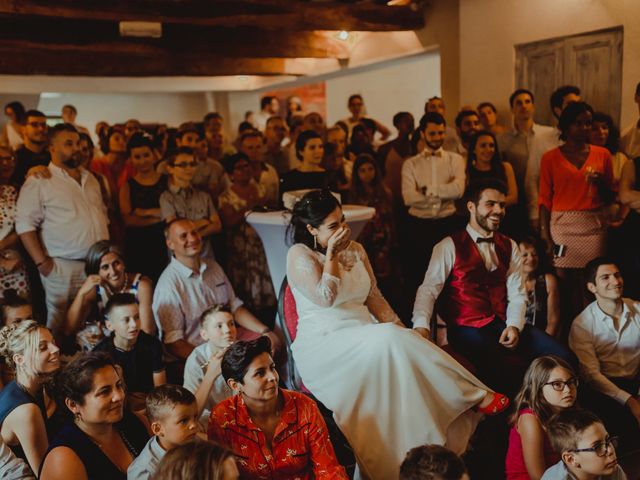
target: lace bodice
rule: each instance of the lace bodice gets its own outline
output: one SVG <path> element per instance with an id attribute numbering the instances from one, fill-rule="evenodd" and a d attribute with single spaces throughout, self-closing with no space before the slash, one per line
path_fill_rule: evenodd
<path id="1" fill-rule="evenodd" d="M 295 298 L 301 322 L 307 317 L 316 317 L 318 313 L 324 317 L 329 316 L 336 320 L 355 317 L 370 322 L 372 316 L 379 322 L 400 322 L 398 318 L 380 292 L 365 250 L 359 243 L 351 241 L 348 247 L 338 254 L 339 269 L 337 277 L 323 272 L 325 260 L 325 255 L 302 244 L 296 244 L 289 249 L 287 260 L 287 276 Z"/>

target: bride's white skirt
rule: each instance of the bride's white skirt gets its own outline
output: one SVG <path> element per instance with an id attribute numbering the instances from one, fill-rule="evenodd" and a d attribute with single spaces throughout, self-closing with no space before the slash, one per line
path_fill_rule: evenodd
<path id="1" fill-rule="evenodd" d="M 325 406 L 333 411 L 337 423 L 354 450 L 363 477 L 378 480 L 398 479 L 399 466 L 410 448 L 425 444 L 438 444 L 446 446 L 458 454 L 464 453 L 481 415 L 469 410 L 482 400 L 489 389 L 446 353 L 411 330 L 392 324 L 374 324 L 355 319 L 341 319 L 339 328 L 330 320 L 325 330 L 316 322 L 313 328 L 306 329 L 302 320 L 297 337 L 292 346 L 293 355 L 304 384 Z"/>

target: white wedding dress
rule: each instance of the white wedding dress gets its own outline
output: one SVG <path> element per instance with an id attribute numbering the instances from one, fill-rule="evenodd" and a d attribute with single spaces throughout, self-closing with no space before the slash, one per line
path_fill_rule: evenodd
<path id="1" fill-rule="evenodd" d="M 427 443 L 445 445 L 459 455 L 466 450 L 469 439 L 482 416 L 470 409 L 483 399 L 489 389 L 446 353 L 411 330 L 404 327 L 378 290 L 369 261 L 362 246 L 354 241 L 339 256 L 339 278 L 322 273 L 325 256 L 299 243 L 291 247 L 287 259 L 287 273 L 299 316 L 297 336 L 292 346 L 293 356 L 305 386 L 326 406 L 333 411 L 337 423 L 354 450 L 361 476 L 373 480 L 398 479 L 400 465 L 409 449 Z"/>

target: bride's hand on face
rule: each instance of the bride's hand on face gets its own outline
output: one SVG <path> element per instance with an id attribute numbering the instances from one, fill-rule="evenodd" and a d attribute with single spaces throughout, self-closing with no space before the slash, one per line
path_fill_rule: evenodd
<path id="1" fill-rule="evenodd" d="M 336 230 L 331 236 L 328 241 L 327 248 L 327 253 L 332 256 L 334 256 L 344 249 L 349 245 L 351 230 L 348 225 L 344 224 L 344 225 Z"/>

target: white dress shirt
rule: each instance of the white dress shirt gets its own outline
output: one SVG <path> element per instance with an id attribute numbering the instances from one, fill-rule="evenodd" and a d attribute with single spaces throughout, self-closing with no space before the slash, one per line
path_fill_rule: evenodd
<path id="1" fill-rule="evenodd" d="M 531 139 L 529 143 L 529 155 L 525 179 L 525 191 L 529 216 L 530 219 L 539 219 L 538 197 L 540 177 L 540 168 L 542 156 L 547 152 L 559 146 L 563 143 L 559 137 L 560 133 L 558 129 L 548 126 L 536 125 L 535 135 Z"/>
<path id="2" fill-rule="evenodd" d="M 625 392 L 607 378 L 632 378 L 640 374 L 640 302 L 625 298 L 623 302 L 623 310 L 617 326 L 612 317 L 603 312 L 595 300 L 577 316 L 572 325 L 569 336 L 569 345 L 579 359 L 582 376 L 599 391 L 615 399 L 624 405 L 631 395 L 638 395 L 639 392 Z"/>
<path id="3" fill-rule="evenodd" d="M 90 247 L 98 241 L 109 239 L 107 212 L 103 202 L 100 187 L 96 178 L 85 169 L 81 169 L 80 184 L 62 168 L 50 163 L 48 167 L 52 177 L 42 179 L 32 176 L 27 179 L 20 192 L 17 204 L 16 229 L 18 234 L 40 230 L 43 245 L 49 256 L 73 260 L 84 260 Z"/>
<path id="4" fill-rule="evenodd" d="M 455 245 L 451 237 L 446 237 L 434 247 L 430 263 L 423 282 L 417 292 L 412 319 L 413 327 L 429 328 L 429 320 L 432 315 L 435 302 L 442 291 L 455 263 L 456 256 Z M 525 324 L 525 302 L 526 298 L 521 273 L 521 259 L 516 241 L 510 240 L 512 245 L 511 259 L 506 279 L 508 303 L 506 313 L 506 325 L 515 327 L 521 331 Z M 494 243 L 484 242 L 480 244 L 476 244 L 488 270 L 492 271 L 497 268 L 498 262 Z M 475 243 L 481 235 L 468 224 L 466 230 Z"/>
<path id="5" fill-rule="evenodd" d="M 405 203 L 409 208 L 409 214 L 416 217 L 430 219 L 443 218 L 453 215 L 456 210 L 454 200 L 461 198 L 464 192 L 466 178 L 464 158 L 458 154 L 440 149 L 434 152 L 427 148 L 417 155 L 406 160 L 402 166 L 401 181 L 402 195 Z M 426 186 L 426 194 L 422 192 Z"/>
<path id="6" fill-rule="evenodd" d="M 626 154 L 631 160 L 639 156 L 640 156 L 640 119 L 629 126 L 622 132 L 620 140 L 620 150 Z"/>

